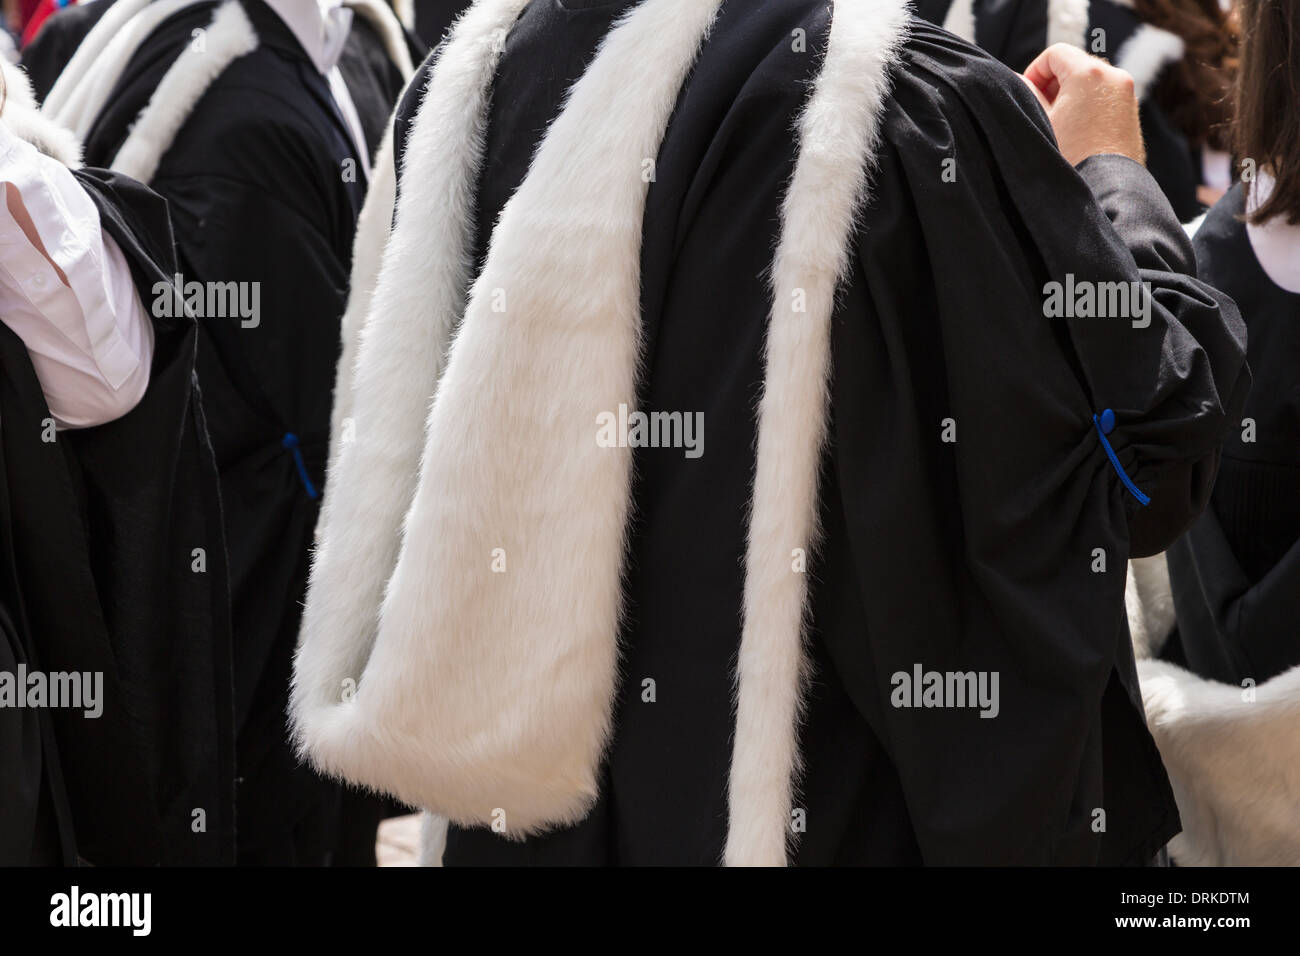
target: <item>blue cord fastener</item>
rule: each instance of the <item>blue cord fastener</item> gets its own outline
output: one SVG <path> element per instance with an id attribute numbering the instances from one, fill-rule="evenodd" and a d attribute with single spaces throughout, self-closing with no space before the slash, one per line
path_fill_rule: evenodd
<path id="1" fill-rule="evenodd" d="M 318 494 L 310 479 L 301 453 L 299 440 L 295 433 L 290 432 L 285 434 L 282 440 L 283 447 L 291 451 L 302 483 L 309 498 L 316 500 Z"/>
<path id="2" fill-rule="evenodd" d="M 1142 506 L 1148 506 L 1151 499 L 1138 488 L 1126 473 L 1109 441 L 1106 436 L 1113 431 L 1116 423 L 1116 418 L 1113 410 L 1108 408 L 1099 415 L 1094 414 L 1093 418 L 1095 427 L 1104 450 L 1116 472 L 1127 489 L 1135 496 Z"/>

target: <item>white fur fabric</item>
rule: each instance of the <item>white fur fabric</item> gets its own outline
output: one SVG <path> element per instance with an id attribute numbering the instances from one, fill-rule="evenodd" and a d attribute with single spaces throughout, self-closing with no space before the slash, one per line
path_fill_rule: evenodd
<path id="1" fill-rule="evenodd" d="M 139 48 L 163 21 L 202 0 L 155 0 L 120 26 L 100 54 L 76 80 L 76 84 L 69 92 L 67 101 L 60 106 L 48 103 L 44 109 L 58 121 L 72 129 L 82 138 L 87 136 L 106 105 L 109 97 Z M 87 40 L 95 39 L 93 30 Z M 104 19 L 116 11 L 115 6 Z"/>
<path id="2" fill-rule="evenodd" d="M 346 0 L 344 5 L 369 22 L 379 33 L 389 59 L 393 62 L 404 80 L 409 80 L 414 70 L 402 25 L 399 15 L 382 0 Z"/>
<path id="3" fill-rule="evenodd" d="M 373 720 L 350 695 L 372 655 L 386 586 L 398 559 L 404 519 L 413 500 L 420 471 L 426 416 L 446 362 L 452 331 L 463 315 L 473 267 L 471 260 L 474 196 L 486 131 L 489 90 L 506 33 L 528 0 L 480 0 L 455 24 L 436 64 L 410 134 L 404 195 L 382 263 L 370 313 L 363 327 L 354 377 L 355 391 L 341 390 L 351 403 L 343 417 L 354 440 L 331 439 L 338 452 L 331 461 L 294 676 L 292 706 L 295 734 L 303 750 L 322 770 L 390 792 L 423 790 L 420 762 L 384 753 L 367 737 L 399 742 L 368 726 Z M 420 716 L 419 702 L 405 701 L 412 713 L 401 724 Z M 372 674 L 370 685 L 388 681 L 386 674 Z M 340 382 L 349 373 L 350 361 L 340 372 Z M 419 744 L 419 735 L 408 733 L 410 744 Z"/>
<path id="4" fill-rule="evenodd" d="M 44 101 L 43 109 L 47 116 L 57 120 L 64 116 L 63 112 L 74 92 L 83 90 L 83 79 L 91 69 L 103 66 L 105 51 L 113 40 L 119 36 L 127 22 L 148 5 L 152 0 L 117 0 L 86 35 L 60 74 Z"/>
<path id="5" fill-rule="evenodd" d="M 355 364 L 351 431 L 332 464 L 295 673 L 291 713 L 301 748 L 321 770 L 393 794 L 465 825 L 493 824 L 515 838 L 581 819 L 594 799 L 615 689 L 624 535 L 629 506 L 631 451 L 596 445 L 597 415 L 634 403 L 640 329 L 639 262 L 645 197 L 644 162 L 654 160 L 677 96 L 721 0 L 645 0 L 614 27 L 539 148 L 528 176 L 500 216 L 482 273 L 469 292 L 472 210 L 492 73 L 521 0 L 480 0 L 452 30 L 412 129 L 399 207 Z M 826 60 L 799 126 L 800 152 L 781 216 L 748 552 L 726 863 L 784 864 L 795 774 L 806 581 L 791 571 L 791 550 L 814 547 L 818 467 L 825 437 L 830 318 L 866 188 L 890 64 L 910 15 L 904 0 L 838 0 Z M 791 312 L 793 290 L 804 290 L 807 312 Z M 625 82 L 628 62 L 643 64 L 638 84 Z"/>
<path id="6" fill-rule="evenodd" d="M 647 181 L 641 161 L 655 157 L 682 84 L 721 0 L 645 0 L 613 28 L 538 149 L 529 174 L 503 211 L 432 402 L 418 484 L 380 614 L 379 631 L 353 701 L 338 703 L 339 680 L 358 671 L 336 671 L 315 687 L 305 717 L 309 753 L 323 768 L 378 787 L 463 824 L 492 824 L 515 838 L 582 818 L 595 798 L 615 687 L 624 535 L 630 502 L 631 448 L 601 448 L 596 439 L 599 413 L 635 403 L 640 333 L 640 250 Z M 348 462 L 365 460 L 366 444 L 398 414 L 389 406 L 367 412 L 368 355 L 405 347 L 413 314 L 428 314 L 426 305 L 392 328 L 399 339 L 375 341 L 384 327 L 369 323 L 363 336 L 354 405 L 356 440 L 342 447 L 335 505 L 358 499 Z M 414 224 L 420 234 L 442 209 L 446 191 L 413 139 L 404 182 L 420 190 L 428 172 L 439 203 Z M 311 654 L 317 628 L 335 626 L 311 606 L 327 579 L 313 581 L 300 659 Z M 333 513 L 323 527 L 318 570 L 351 532 Z M 446 50 L 422 109 L 447 107 L 437 74 L 455 53 Z M 402 226 L 423 198 L 414 193 L 402 205 L 390 250 L 403 245 Z M 339 562 L 345 574 L 355 574 L 356 551 L 344 549 Z M 378 315 L 390 269 L 384 263 L 373 314 Z M 648 65 L 635 85 L 625 81 L 632 61 Z M 421 299 L 437 301 L 443 290 L 427 287 Z"/>
<path id="7" fill-rule="evenodd" d="M 1087 35 L 1089 20 L 1089 0 L 1048 0 L 1048 23 L 1046 41 L 1048 46 L 1058 43 L 1065 43 L 1081 49 L 1086 49 Z"/>
<path id="8" fill-rule="evenodd" d="M 37 148 L 41 152 L 73 169 L 82 164 L 81 144 L 73 132 L 59 125 L 38 110 L 28 76 L 22 68 L 0 57 L 0 70 L 3 74 L 6 93 L 4 105 L 0 116 L 13 134 Z"/>
<path id="9" fill-rule="evenodd" d="M 1184 829 L 1168 846 L 1172 859 L 1181 866 L 1279 865 L 1300 867 L 1300 666 L 1292 669 L 1252 689 L 1206 681 L 1168 662 L 1142 660 L 1138 665 L 1147 719 L 1171 780 Z"/>
<path id="10" fill-rule="evenodd" d="M 355 424 L 352 417 L 353 397 L 353 381 L 363 327 L 370 311 L 382 261 L 391 231 L 396 197 L 396 174 L 393 135 L 396 109 L 389 119 L 375 157 L 364 204 L 358 219 L 353 245 L 348 303 L 341 321 L 341 351 L 337 367 L 331 419 L 329 462 L 332 475 L 342 441 L 351 439 Z M 396 100 L 399 104 L 408 92 L 405 88 Z M 403 73 L 408 85 L 413 71 Z"/>
<path id="11" fill-rule="evenodd" d="M 725 857 L 727 865 L 784 865 L 791 826 L 793 779 L 798 770 L 797 731 L 804 671 L 803 632 L 807 594 L 807 574 L 793 570 L 796 548 L 808 553 L 815 547 L 819 467 L 826 435 L 830 369 L 830 329 L 836 291 L 848 269 L 855 228 L 866 200 L 876 150 L 879 117 L 889 93 L 888 70 L 903 42 L 910 12 L 904 0 L 837 0 L 824 64 L 797 127 L 798 156 L 782 209 L 781 231 L 772 272 L 773 305 L 766 342 L 764 393 L 760 402 L 756 470 L 745 564 L 744 625 L 738 662 L 736 731 L 729 785 L 730 821 Z M 802 292 L 807 311 L 795 311 L 796 292 Z"/>
<path id="12" fill-rule="evenodd" d="M 236 0 L 228 0 L 217 9 L 200 45 L 193 42 L 187 46 L 166 73 L 136 121 L 112 162 L 112 168 L 147 184 L 151 181 L 159 163 L 198 102 L 211 85 L 233 61 L 253 51 L 258 45 L 258 37 L 241 4 Z"/>
<path id="13" fill-rule="evenodd" d="M 336 378 L 332 408 L 329 458 L 331 474 L 343 442 L 350 440 L 354 429 L 352 416 L 353 398 L 353 378 L 362 329 L 371 306 L 383 257 L 389 238 L 396 195 L 396 173 L 394 161 L 393 124 L 391 116 L 377 153 L 354 237 L 348 299 L 340 327 L 341 350 L 336 370 Z"/>
<path id="14" fill-rule="evenodd" d="M 1114 65 L 1128 72 L 1134 78 L 1135 92 L 1139 100 L 1144 99 L 1161 73 L 1167 66 L 1183 57 L 1185 49 L 1184 41 L 1175 34 L 1148 24 L 1142 24 L 1117 52 L 1113 61 Z"/>
<path id="15" fill-rule="evenodd" d="M 1165 553 L 1149 557 L 1130 560 L 1128 564 L 1125 597 L 1127 615 L 1135 656 L 1139 660 L 1156 657 L 1164 646 L 1176 623 L 1174 604 Z"/>

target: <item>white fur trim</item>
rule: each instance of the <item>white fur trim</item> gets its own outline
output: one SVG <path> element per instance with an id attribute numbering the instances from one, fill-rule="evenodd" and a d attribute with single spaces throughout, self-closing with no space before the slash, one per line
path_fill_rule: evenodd
<path id="1" fill-rule="evenodd" d="M 738 661 L 736 731 L 729 785 L 730 821 L 725 858 L 728 865 L 780 865 L 786 862 L 794 777 L 798 770 L 797 737 L 803 675 L 803 635 L 808 575 L 792 571 L 791 555 L 796 547 L 810 553 L 817 542 L 818 472 L 827 430 L 830 365 L 830 330 L 837 287 L 848 271 L 854 231 L 867 197 L 879 131 L 879 117 L 889 93 L 887 70 L 903 41 L 910 14 L 905 0 L 837 0 L 824 64 L 798 125 L 799 149 L 793 177 L 783 202 L 781 232 L 772 272 L 773 305 L 766 341 L 764 393 L 760 404 L 756 470 L 745 566 L 744 627 Z M 793 311 L 794 291 L 803 290 L 806 312 Z"/>
<path id="2" fill-rule="evenodd" d="M 318 539 L 295 668 L 291 709 L 296 737 L 304 752 L 323 770 L 391 792 L 413 789 L 407 778 L 419 774 L 419 764 L 392 758 L 375 766 L 357 758 L 368 750 L 356 700 L 339 707 L 349 684 L 361 678 L 374 645 L 385 586 L 397 562 L 403 521 L 416 492 L 427 408 L 442 376 L 453 329 L 464 311 L 473 265 L 471 257 L 474 196 L 484 143 L 491 83 L 503 46 L 500 41 L 528 0 L 480 0 L 456 23 L 431 74 L 429 86 L 411 127 L 403 199 L 381 266 L 372 307 L 364 325 L 355 374 L 354 437 L 333 457 L 317 531 Z M 396 786 L 390 781 L 390 761 L 398 764 Z M 372 673 L 371 685 L 383 679 Z"/>
<path id="3" fill-rule="evenodd" d="M 341 351 L 337 366 L 331 420 L 329 461 L 332 471 L 343 441 L 352 434 L 353 379 L 363 325 L 369 312 L 390 233 L 396 194 L 396 178 L 393 137 L 393 120 L 391 116 L 376 156 L 364 203 L 358 218 L 353 244 L 348 300 L 340 327 Z"/>
<path id="4" fill-rule="evenodd" d="M 1089 0 L 1048 0 L 1048 21 L 1046 41 L 1048 46 L 1058 43 L 1065 43 L 1081 49 L 1086 49 L 1089 20 Z"/>
<path id="5" fill-rule="evenodd" d="M 1113 64 L 1127 72 L 1134 78 L 1135 92 L 1139 100 L 1143 99 L 1165 68 L 1183 57 L 1185 48 L 1183 40 L 1175 34 L 1148 24 L 1142 24 L 1117 52 Z"/>
<path id="6" fill-rule="evenodd" d="M 423 148 L 434 110 L 466 113 L 475 103 L 439 88 L 439 74 L 455 54 L 445 51 L 413 132 L 404 184 L 437 190 L 428 207 L 417 192 L 404 197 L 362 343 L 355 390 L 356 439 L 339 454 L 339 486 L 349 489 L 325 523 L 305 620 L 294 712 L 314 760 L 323 769 L 380 788 L 464 825 L 501 823 L 514 838 L 583 818 L 595 798 L 615 687 L 625 525 L 630 506 L 631 448 L 602 448 L 597 441 L 598 414 L 635 403 L 640 327 L 640 251 L 646 194 L 641 163 L 656 156 L 677 96 L 721 0 L 644 0 L 614 26 L 537 150 L 529 174 L 503 210 L 429 410 L 418 484 L 380 614 L 379 631 L 352 701 L 338 704 L 340 682 L 358 669 L 311 673 L 302 663 L 351 608 L 333 608 L 368 551 L 374 512 L 351 467 L 373 475 L 395 419 L 419 418 L 432 390 L 417 393 L 401 408 L 381 399 L 371 354 L 403 349 L 413 323 L 452 288 L 413 289 L 420 305 L 392 310 L 401 323 L 378 324 L 393 272 L 405 283 L 430 268 L 426 232 L 446 208 L 447 183 Z M 628 62 L 645 64 L 640 83 L 625 82 Z M 417 268 L 389 270 L 403 252 L 413 252 Z M 455 319 L 454 301 L 443 315 L 417 324 L 435 326 Z M 491 571 L 495 548 L 508 562 L 505 574 Z M 591 124 L 592 115 L 617 120 Z"/>
<path id="7" fill-rule="evenodd" d="M 404 80 L 409 80 L 414 70 L 401 21 L 391 8 L 381 0 L 345 0 L 345 5 L 370 23 L 379 33 L 389 58 L 397 68 Z"/>
<path id="8" fill-rule="evenodd" d="M 87 136 L 103 110 L 122 75 L 134 58 L 139 48 L 164 20 L 202 0 L 156 0 L 125 23 L 111 39 L 100 57 L 89 66 L 64 105 L 54 115 L 59 122 L 74 130 L 81 138 Z"/>
<path id="9" fill-rule="evenodd" d="M 466 825 L 487 824 L 502 810 L 507 834 L 518 837 L 583 818 L 594 799 L 615 689 L 624 533 L 629 507 L 631 452 L 596 445 L 597 414 L 634 404 L 640 330 L 639 261 L 646 186 L 639 174 L 643 161 L 654 159 L 676 99 L 721 0 L 645 0 L 615 25 L 538 149 L 528 176 L 503 211 L 452 342 L 470 274 L 472 211 L 492 76 L 506 30 L 523 4 L 518 0 L 484 0 L 453 29 L 411 131 L 400 206 L 362 336 L 352 392 L 354 435 L 333 461 L 295 671 L 291 710 L 299 746 L 322 771 L 389 792 Z M 784 864 L 796 758 L 806 582 L 789 570 L 790 550 L 814 545 L 818 470 L 826 432 L 830 320 L 868 182 L 888 69 L 910 16 L 905 0 L 838 0 L 824 66 L 800 122 L 800 151 L 782 210 L 748 546 L 726 863 Z M 787 312 L 794 288 L 805 290 L 807 313 Z M 625 63 L 643 63 L 643 83 L 625 83 Z M 503 575 L 490 571 L 495 547 L 509 562 Z"/>
<path id="10" fill-rule="evenodd" d="M 976 19 L 973 7 L 974 0 L 953 0 L 944 19 L 943 28 L 969 42 L 974 43 L 976 35 Z"/>
<path id="11" fill-rule="evenodd" d="M 3 101 L 5 110 L 15 105 L 29 109 L 36 109 L 37 105 L 29 77 L 25 69 L 19 65 L 6 60 L 0 60 L 0 71 L 3 75 L 5 93 Z"/>
<path id="12" fill-rule="evenodd" d="M 1150 557 L 1130 560 L 1127 570 L 1125 600 L 1130 632 L 1136 658 L 1140 660 L 1157 656 L 1177 623 L 1165 553 Z"/>
<path id="13" fill-rule="evenodd" d="M 189 43 L 168 70 L 139 116 L 112 163 L 112 167 L 146 184 L 151 180 L 163 156 L 203 95 L 232 62 L 258 48 L 258 36 L 238 0 L 228 0 L 215 12 L 200 49 Z"/>
<path id="14" fill-rule="evenodd" d="M 394 11 L 399 20 L 406 29 L 414 31 L 416 26 L 416 16 L 414 0 L 394 0 Z"/>
<path id="15" fill-rule="evenodd" d="M 86 35 L 58 77 L 43 103 L 43 109 L 48 116 L 58 120 L 74 91 L 82 89 L 84 76 L 94 67 L 102 66 L 104 53 L 108 46 L 121 32 L 126 23 L 149 4 L 151 0 L 117 0 Z"/>
<path id="16" fill-rule="evenodd" d="M 2 116 L 4 123 L 14 135 L 34 146 L 41 152 L 74 169 L 82 164 L 81 145 L 75 134 L 42 114 L 37 108 L 28 76 L 22 68 L 0 57 L 0 69 L 3 73 L 6 95 Z"/>
<path id="17" fill-rule="evenodd" d="M 1300 865 L 1300 666 L 1292 669 L 1253 689 L 1254 701 L 1243 688 L 1207 681 L 1164 661 L 1141 661 L 1138 667 L 1148 722 L 1170 776 L 1184 829 L 1169 845 L 1171 856 L 1178 865 Z"/>

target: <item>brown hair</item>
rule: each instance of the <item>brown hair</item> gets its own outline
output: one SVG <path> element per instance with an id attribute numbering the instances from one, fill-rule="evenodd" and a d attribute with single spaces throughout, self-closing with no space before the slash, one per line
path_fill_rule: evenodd
<path id="1" fill-rule="evenodd" d="M 1174 34 L 1184 41 L 1185 53 L 1181 60 L 1164 71 L 1153 91 L 1156 102 L 1194 147 L 1205 145 L 1225 152 L 1229 147 L 1232 89 L 1238 66 L 1239 33 L 1235 18 L 1221 11 L 1219 0 L 1134 0 L 1134 9 L 1141 21 Z"/>
<path id="2" fill-rule="evenodd" d="M 1234 125 L 1234 147 L 1241 160 L 1252 159 L 1257 167 L 1267 167 L 1276 182 L 1269 200 L 1247 218 L 1256 225 L 1282 215 L 1291 225 L 1300 222 L 1300 7 L 1295 0 L 1238 0 L 1243 39 L 1242 66 L 1236 92 L 1236 119 Z"/>

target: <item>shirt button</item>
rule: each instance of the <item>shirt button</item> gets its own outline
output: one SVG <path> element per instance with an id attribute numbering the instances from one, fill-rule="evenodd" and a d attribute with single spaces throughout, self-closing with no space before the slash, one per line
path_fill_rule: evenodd
<path id="1" fill-rule="evenodd" d="M 32 280 L 32 284 L 35 288 L 40 289 L 44 288 L 46 281 L 45 276 L 37 274 Z"/>

